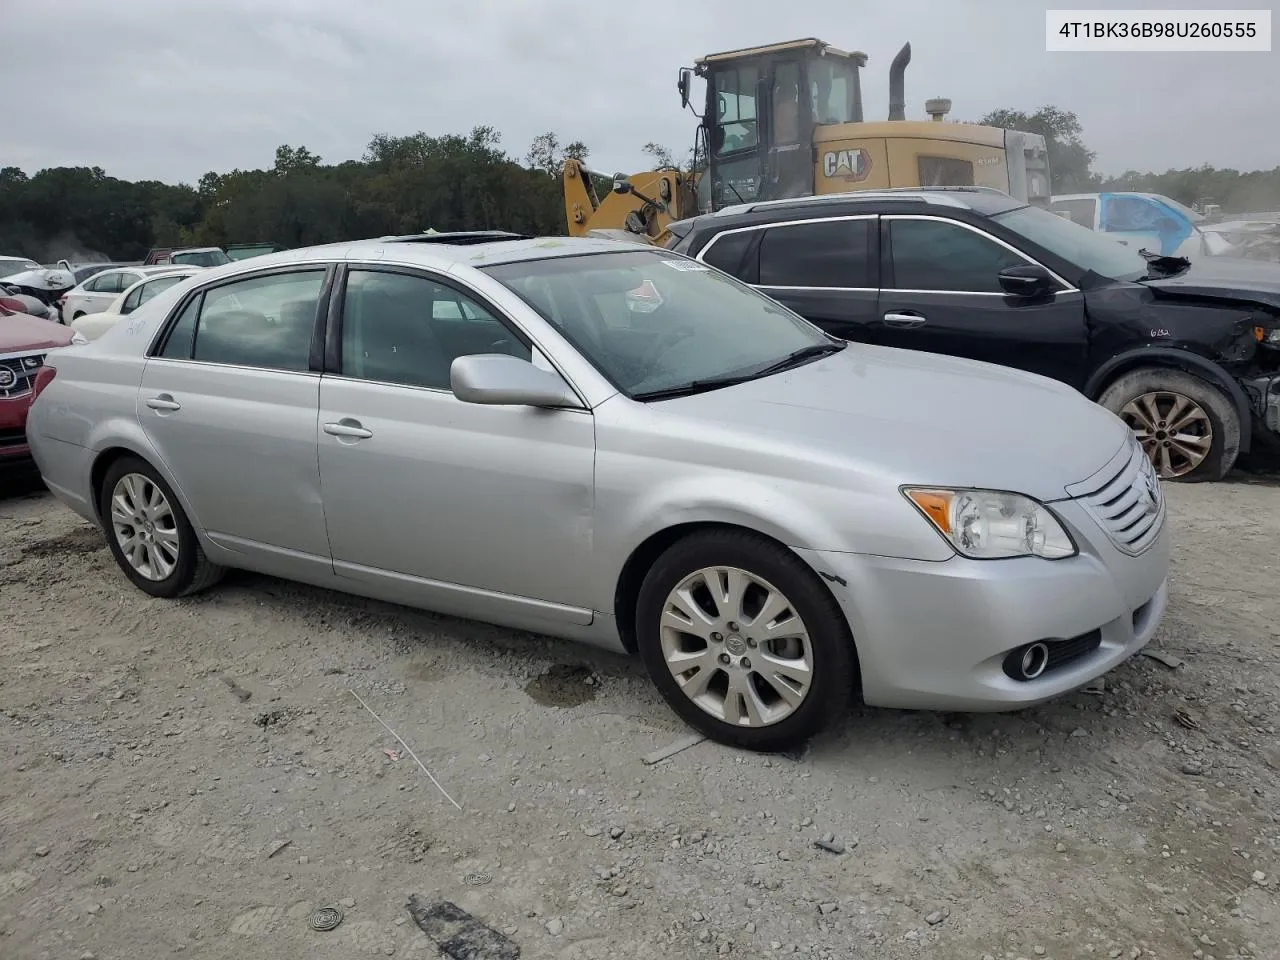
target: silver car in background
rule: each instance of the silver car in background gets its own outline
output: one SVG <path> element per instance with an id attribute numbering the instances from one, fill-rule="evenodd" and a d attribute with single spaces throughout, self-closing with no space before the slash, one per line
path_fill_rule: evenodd
<path id="1" fill-rule="evenodd" d="M 289 251 L 205 271 L 154 298 L 91 344 L 55 355 L 42 373 L 27 432 L 46 484 L 66 504 L 105 529 L 113 556 L 132 582 L 152 596 L 177 597 L 211 586 L 229 566 L 638 654 L 673 710 L 714 739 L 760 751 L 792 747 L 842 716 L 856 691 L 872 706 L 998 711 L 1038 703 L 1085 684 L 1141 649 L 1156 629 L 1166 605 L 1169 543 L 1159 482 L 1122 421 L 1063 384 L 999 366 L 836 340 L 763 295 L 712 268 L 668 251 L 606 240 L 435 234 Z"/>

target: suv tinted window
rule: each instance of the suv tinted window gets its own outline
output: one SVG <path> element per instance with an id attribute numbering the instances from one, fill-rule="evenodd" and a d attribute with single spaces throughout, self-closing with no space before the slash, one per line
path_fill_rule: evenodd
<path id="1" fill-rule="evenodd" d="M 872 288 L 869 233 L 875 219 L 861 219 L 805 223 L 769 228 L 761 241 L 759 267 L 759 285 L 765 286 Z"/>
<path id="2" fill-rule="evenodd" d="M 454 289 L 422 276 L 353 269 L 348 276 L 343 306 L 341 338 L 343 376 L 446 390 L 450 389 L 450 368 L 455 357 L 482 353 L 505 353 L 530 361 L 532 349 L 476 301 Z"/>
<path id="3" fill-rule="evenodd" d="M 896 219 L 889 221 L 893 271 L 893 287 L 905 290 L 931 290 L 988 293 L 1002 293 L 996 274 L 1006 267 L 1027 264 L 1027 260 L 987 237 L 955 223 L 937 220 Z"/>
<path id="4" fill-rule="evenodd" d="M 749 271 L 743 261 L 747 250 L 758 235 L 758 231 L 742 231 L 744 232 L 722 234 L 712 243 L 702 256 L 703 261 L 748 282 L 753 282 Z"/>
<path id="5" fill-rule="evenodd" d="M 160 355 L 168 357 L 187 357 L 199 361 L 290 371 L 306 371 L 308 367 L 318 301 L 324 280 L 323 269 L 255 277 L 209 289 L 186 308 L 171 332 Z"/>

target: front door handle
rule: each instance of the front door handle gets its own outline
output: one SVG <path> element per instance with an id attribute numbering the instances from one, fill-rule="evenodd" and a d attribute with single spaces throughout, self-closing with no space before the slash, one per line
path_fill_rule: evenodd
<path id="1" fill-rule="evenodd" d="M 323 425 L 324 432 L 337 437 L 356 438 L 363 439 L 373 437 L 373 432 L 363 427 L 359 421 L 352 418 L 345 418 L 339 421 L 327 423 Z"/>
<path id="2" fill-rule="evenodd" d="M 163 393 L 154 397 L 147 398 L 144 402 L 149 408 L 160 411 L 176 411 L 181 409 L 180 403 L 176 402 L 170 394 Z"/>
<path id="3" fill-rule="evenodd" d="M 917 313 L 893 312 L 888 312 L 884 314 L 884 320 L 887 324 L 898 327 L 918 327 L 926 323 L 926 317 Z"/>

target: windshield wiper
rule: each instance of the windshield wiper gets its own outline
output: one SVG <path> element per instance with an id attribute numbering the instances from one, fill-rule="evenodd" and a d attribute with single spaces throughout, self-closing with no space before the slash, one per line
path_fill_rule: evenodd
<path id="1" fill-rule="evenodd" d="M 814 344 L 796 350 L 779 360 L 755 372 L 754 376 L 763 376 L 789 369 L 805 361 L 841 351 L 846 348 L 847 342 L 840 341 Z"/>
<path id="2" fill-rule="evenodd" d="M 808 360 L 844 350 L 848 343 L 837 341 L 811 345 L 801 348 L 766 366 L 746 373 L 694 380 L 677 386 L 633 394 L 631 398 L 640 401 L 667 399 L 691 395 L 752 380 L 788 369 Z"/>
<path id="3" fill-rule="evenodd" d="M 1175 276 L 1189 269 L 1191 262 L 1187 257 L 1156 254 L 1142 248 L 1138 252 L 1148 263 L 1149 273 L 1141 279 L 1156 279 Z"/>

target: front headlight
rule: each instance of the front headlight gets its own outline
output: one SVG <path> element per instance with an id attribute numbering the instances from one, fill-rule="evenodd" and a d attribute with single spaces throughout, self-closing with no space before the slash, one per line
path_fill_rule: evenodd
<path id="1" fill-rule="evenodd" d="M 1078 551 L 1070 536 L 1050 510 L 1035 500 L 1019 494 L 985 490 L 903 487 L 903 494 L 961 555 L 973 559 L 997 559 L 1032 556 L 1053 560 L 1077 555 Z"/>
<path id="2" fill-rule="evenodd" d="M 74 332 L 70 341 L 70 345 L 80 345 L 87 344 L 90 342 L 88 338 L 78 331 Z"/>

